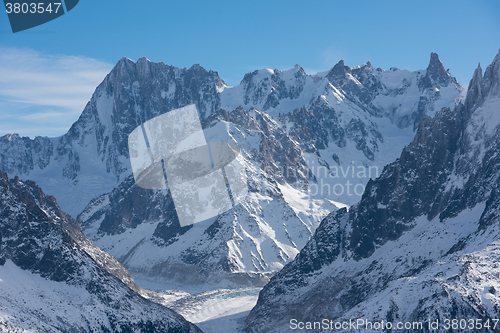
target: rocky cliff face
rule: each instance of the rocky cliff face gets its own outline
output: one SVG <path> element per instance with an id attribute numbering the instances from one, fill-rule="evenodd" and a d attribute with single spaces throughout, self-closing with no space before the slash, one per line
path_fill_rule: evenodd
<path id="1" fill-rule="evenodd" d="M 39 332 L 72 332 L 81 331 L 104 332 L 157 331 L 180 332 L 200 332 L 196 327 L 171 310 L 146 300 L 135 291 L 142 291 L 134 282 L 127 270 L 112 257 L 90 242 L 83 234 L 77 222 L 59 208 L 53 197 L 45 195 L 34 182 L 8 178 L 7 174 L 0 170 L 0 288 L 2 295 L 0 302 L 2 313 L 0 317 L 0 330 L 4 332 L 24 332 L 35 330 Z"/>
<path id="2" fill-rule="evenodd" d="M 498 293 L 500 271 L 495 263 L 499 259 L 500 212 L 497 206 L 500 180 L 500 89 L 500 51 L 483 76 L 479 66 L 471 80 L 465 102 L 454 109 L 444 108 L 434 118 L 426 117 L 421 121 L 414 139 L 403 151 L 398 159 L 385 167 L 380 177 L 369 181 L 361 200 L 358 204 L 331 214 L 323 220 L 312 239 L 292 262 L 270 280 L 259 296 L 259 301 L 247 319 L 247 332 L 289 331 L 292 318 L 304 322 L 320 321 L 325 318 L 340 322 L 358 318 L 374 321 L 424 323 L 423 331 L 430 332 L 428 321 L 439 320 L 441 326 L 433 332 L 447 332 L 446 319 L 476 319 L 491 325 L 474 328 L 484 332 L 498 332 L 493 324 L 500 310 L 500 300 Z M 311 331 L 322 331 L 320 326 Z"/>

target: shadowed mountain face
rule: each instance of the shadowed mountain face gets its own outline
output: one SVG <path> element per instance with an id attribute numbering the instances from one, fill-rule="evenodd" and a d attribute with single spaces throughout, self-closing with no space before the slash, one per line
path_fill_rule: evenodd
<path id="1" fill-rule="evenodd" d="M 369 64 L 351 68 L 340 62 L 328 72 L 308 76 L 299 65 L 287 71 L 261 70 L 246 74 L 239 86 L 227 87 L 216 72 L 205 70 L 198 65 L 183 69 L 151 62 L 143 57 L 136 62 L 123 58 L 98 87 L 78 120 L 65 135 L 59 138 L 21 138 L 14 134 L 0 138 L 0 168 L 23 179 L 33 179 L 48 193 L 54 195 L 63 209 L 76 217 L 90 239 L 117 258 L 133 273 L 156 279 L 174 279 L 196 283 L 233 277 L 240 282 L 256 281 L 261 283 L 295 257 L 311 236 L 321 220 L 337 207 L 358 202 L 360 195 L 345 194 L 309 198 L 310 182 L 320 184 L 322 179 L 308 171 L 311 164 L 323 166 L 330 170 L 372 166 L 379 168 L 393 160 L 414 135 L 415 125 L 426 115 L 432 115 L 443 106 L 453 107 L 463 96 L 465 90 L 444 68 L 436 54 L 432 54 L 428 69 L 412 72 L 393 68 L 384 71 Z M 195 103 L 208 142 L 231 142 L 242 148 L 238 160 L 247 169 L 250 194 L 236 209 L 220 215 L 216 220 L 191 227 L 180 228 L 169 191 L 144 190 L 134 185 L 127 147 L 128 135 L 142 123 L 166 112 Z M 364 187 L 370 176 L 349 180 Z"/>
<path id="2" fill-rule="evenodd" d="M 61 210 L 53 197 L 45 195 L 39 187 L 32 181 L 23 182 L 17 178 L 10 180 L 5 172 L 0 171 L 0 282 L 2 317 L 0 321 L 0 328 L 9 332 L 28 330 L 35 330 L 39 332 L 75 332 L 80 331 L 107 332 L 149 331 L 188 332 L 200 332 L 196 327 L 171 310 L 146 300 L 135 291 L 142 291 L 134 282 L 127 270 L 112 257 L 90 242 L 83 234 L 77 222 Z"/>
<path id="3" fill-rule="evenodd" d="M 497 319 L 500 308 L 500 298 L 498 292 L 500 271 L 496 263 L 500 257 L 500 157 L 500 51 L 483 75 L 479 66 L 470 83 L 465 102 L 454 109 L 444 108 L 433 118 L 426 117 L 421 121 L 414 139 L 402 152 L 398 159 L 385 167 L 380 177 L 369 182 L 360 202 L 349 209 L 332 213 L 323 220 L 310 241 L 295 259 L 271 279 L 260 294 L 258 302 L 246 320 L 248 332 L 289 332 L 291 320 L 315 322 L 325 318 L 340 322 L 355 318 L 365 318 L 372 321 L 409 322 L 423 322 L 425 332 L 431 331 L 426 322 L 438 320 L 445 325 L 445 319 L 479 319 L 483 321 Z M 498 332 L 492 326 L 477 329 L 483 332 Z M 450 331 L 442 325 L 435 332 Z M 439 66 L 433 65 L 434 71 L 444 73 Z"/>

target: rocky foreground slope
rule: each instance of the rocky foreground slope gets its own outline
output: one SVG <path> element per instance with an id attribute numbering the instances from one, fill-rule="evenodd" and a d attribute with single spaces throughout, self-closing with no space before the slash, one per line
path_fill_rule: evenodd
<path id="1" fill-rule="evenodd" d="M 113 258 L 89 241 L 83 234 L 77 222 L 61 210 L 53 197 L 45 195 L 33 181 L 22 181 L 18 178 L 9 179 L 6 173 L 0 171 L 0 332 L 7 332 L 187 332 L 201 332 L 198 328 L 173 311 L 145 299 L 136 292 L 141 290 L 134 282 L 128 271 Z"/>

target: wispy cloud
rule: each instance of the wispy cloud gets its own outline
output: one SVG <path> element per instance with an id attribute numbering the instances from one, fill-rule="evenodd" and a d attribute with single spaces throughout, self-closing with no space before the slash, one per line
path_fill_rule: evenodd
<path id="1" fill-rule="evenodd" d="M 64 133 L 79 116 L 97 86 L 114 65 L 87 57 L 45 54 L 30 49 L 10 48 L 0 47 L 0 135 L 17 132 L 21 135 L 33 137 L 37 135 L 58 136 Z"/>

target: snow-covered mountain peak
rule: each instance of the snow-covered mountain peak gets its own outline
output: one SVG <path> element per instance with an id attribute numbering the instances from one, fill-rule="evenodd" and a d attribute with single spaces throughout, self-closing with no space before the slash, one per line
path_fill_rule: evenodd
<path id="1" fill-rule="evenodd" d="M 137 71 L 143 75 L 151 75 L 151 66 L 152 62 L 148 59 L 146 57 L 142 57 L 138 59 L 136 63 Z"/>
<path id="2" fill-rule="evenodd" d="M 139 58 L 138 57 L 137 63 L 151 63 L 151 60 L 144 56 Z"/>
<path id="3" fill-rule="evenodd" d="M 291 79 L 294 78 L 304 77 L 308 75 L 305 71 L 300 65 L 296 64 L 293 68 L 287 70 L 281 71 L 283 76 L 283 77 L 286 81 Z"/>
<path id="4" fill-rule="evenodd" d="M 20 138 L 19 134 L 15 133 L 11 134 L 9 133 L 5 135 L 6 140 L 9 141 L 17 139 L 21 139 Z"/>
<path id="5" fill-rule="evenodd" d="M 445 68 L 440 59 L 437 53 L 431 53 L 430 61 L 427 70 L 427 74 L 433 81 L 442 85 L 448 85 L 451 75 Z"/>
<path id="6" fill-rule="evenodd" d="M 482 80 L 482 68 L 480 63 L 478 63 L 478 65 L 474 71 L 472 78 L 470 81 L 468 89 L 469 90 L 480 84 Z"/>
<path id="7" fill-rule="evenodd" d="M 466 104 L 470 112 L 474 112 L 474 110 L 482 106 L 486 99 L 496 97 L 500 97 L 500 49 L 499 52 L 495 57 L 493 61 L 486 69 L 483 74 L 480 64 L 478 66 L 475 70 L 472 78 L 470 81 L 467 95 Z"/>
<path id="8" fill-rule="evenodd" d="M 350 73 L 350 67 L 345 65 L 344 62 L 344 60 L 340 60 L 337 64 L 335 64 L 328 74 L 327 77 L 332 79 L 337 78 L 345 78 L 346 75 L 349 71 Z"/>
<path id="9" fill-rule="evenodd" d="M 482 101 L 483 97 L 482 90 L 482 69 L 480 63 L 478 63 L 478 67 L 474 71 L 472 78 L 469 83 L 467 94 L 466 103 L 468 103 L 468 109 L 472 109 L 472 105 Z"/>
<path id="10" fill-rule="evenodd" d="M 171 110 L 195 103 L 202 119 L 221 107 L 219 93 L 225 83 L 216 72 L 207 71 L 200 66 L 194 66 L 188 69 L 169 66 L 142 58 L 135 62 L 127 58 L 122 58 L 99 85 L 79 118 L 65 135 L 56 139 L 40 138 L 31 139 L 25 138 L 5 137 L 0 140 L 0 166 L 11 174 L 20 176 L 26 179 L 35 179 L 48 193 L 56 195 L 61 206 L 72 215 L 76 216 L 92 198 L 111 190 L 130 173 L 130 163 L 128 157 L 128 136 L 132 130 L 146 121 Z M 77 198 L 71 198 L 75 187 L 79 188 Z"/>
<path id="11" fill-rule="evenodd" d="M 114 65 L 117 66 L 117 65 L 120 66 L 124 64 L 124 63 L 128 63 L 128 62 L 132 63 L 136 63 L 137 62 L 127 57 L 123 57 Z"/>
<path id="12" fill-rule="evenodd" d="M 493 62 L 488 66 L 484 72 L 484 76 L 481 76 L 481 70 L 480 66 L 475 70 L 473 78 L 471 81 L 467 95 L 466 104 L 468 113 L 467 116 L 471 118 L 468 129 L 469 134 L 475 139 L 471 140 L 472 146 L 482 146 L 484 151 L 490 145 L 491 138 L 498 134 L 498 130 L 500 126 L 500 114 L 499 110 L 500 100 L 500 58 L 498 53 Z"/>
<path id="13" fill-rule="evenodd" d="M 437 53 L 431 53 L 429 64 L 426 70 L 421 74 L 423 74 L 419 79 L 419 86 L 423 89 L 429 89 L 432 93 L 432 90 L 439 91 L 442 89 L 445 89 L 451 85 L 459 86 L 461 87 L 460 83 L 446 70 L 439 57 Z"/>
<path id="14" fill-rule="evenodd" d="M 493 94 L 500 97 L 500 49 L 492 62 L 485 70 L 483 79 L 483 83 L 488 91 L 488 93 Z"/>

